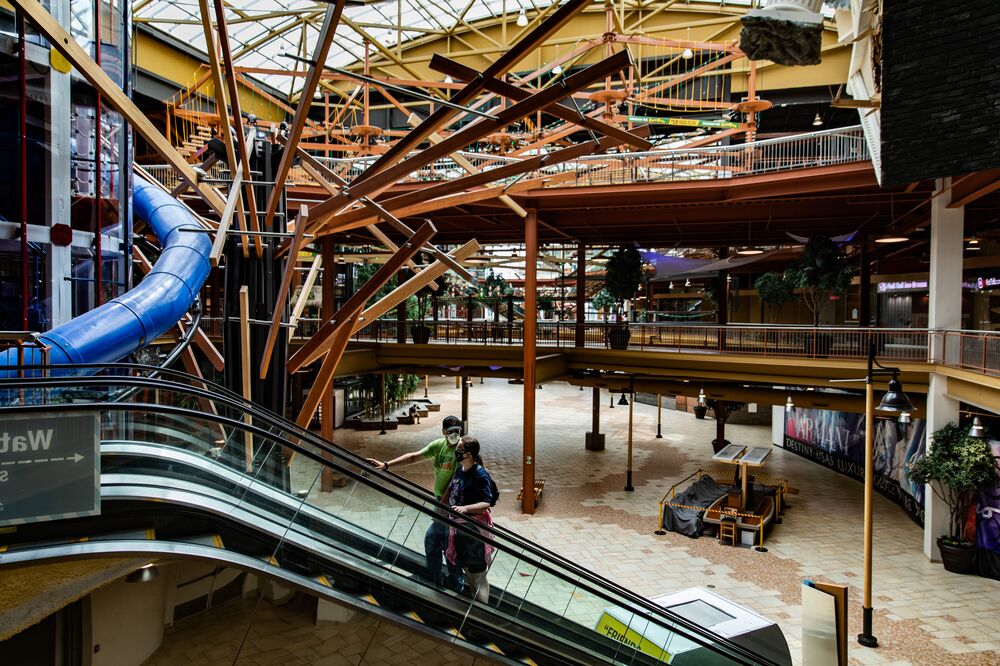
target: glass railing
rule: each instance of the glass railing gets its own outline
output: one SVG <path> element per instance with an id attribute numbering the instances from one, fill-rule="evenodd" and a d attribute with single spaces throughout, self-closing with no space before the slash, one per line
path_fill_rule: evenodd
<path id="1" fill-rule="evenodd" d="M 264 559 L 267 567 L 325 580 L 348 591 L 365 593 L 372 603 L 400 605 L 397 611 L 437 615 L 451 637 L 486 635 L 515 654 L 555 657 L 574 663 L 632 664 L 666 662 L 677 652 L 703 651 L 718 663 L 771 663 L 766 660 L 506 530 L 467 522 L 417 486 L 370 467 L 364 459 L 198 378 L 167 370 L 155 381 L 139 376 L 149 368 L 120 365 L 89 369 L 92 375 L 0 379 L 0 395 L 12 398 L 0 411 L 99 411 L 104 447 L 103 476 L 138 492 L 152 483 L 161 497 L 183 496 L 189 505 L 218 506 L 228 521 L 269 535 L 244 554 Z M 491 552 L 486 573 L 488 601 L 436 587 L 424 563 L 424 535 L 436 520 L 467 553 Z M 659 645 L 640 649 L 595 631 L 603 612 L 612 608 L 647 635 L 660 634 Z M 394 592 L 378 598 L 385 587 Z"/>

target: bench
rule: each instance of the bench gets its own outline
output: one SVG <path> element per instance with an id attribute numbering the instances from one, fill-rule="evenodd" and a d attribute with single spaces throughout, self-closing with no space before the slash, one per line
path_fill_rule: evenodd
<path id="1" fill-rule="evenodd" d="M 545 480 L 541 479 L 536 479 L 534 482 L 533 495 L 534 493 L 534 501 L 536 505 L 539 503 L 542 495 L 545 483 Z M 523 489 L 518 491 L 517 500 L 519 503 L 523 502 Z"/>

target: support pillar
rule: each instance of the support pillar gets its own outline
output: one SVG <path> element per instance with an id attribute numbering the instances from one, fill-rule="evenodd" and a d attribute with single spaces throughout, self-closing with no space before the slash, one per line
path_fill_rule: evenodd
<path id="1" fill-rule="evenodd" d="M 937 179 L 935 195 L 931 202 L 931 225 L 928 326 L 931 331 L 961 328 L 961 290 L 964 230 L 964 208 L 949 209 L 951 194 L 945 191 L 951 187 L 951 178 Z M 947 396 L 947 376 L 931 372 L 928 386 L 926 426 L 928 452 L 932 444 L 928 435 L 950 422 L 957 422 L 959 417 L 959 402 Z M 929 485 L 925 487 L 924 552 L 929 559 L 940 560 L 940 555 L 936 543 L 936 538 L 948 532 L 949 514 L 947 505 L 936 496 Z M 932 338 L 931 358 L 943 358 L 943 338 L 936 336 Z"/>
<path id="2" fill-rule="evenodd" d="M 718 350 L 723 351 L 725 348 L 726 334 L 724 328 L 728 323 L 729 306 L 728 305 L 728 292 L 727 271 L 720 271 L 716 281 L 717 321 L 720 328 L 718 332 Z M 718 251 L 718 256 L 720 260 L 725 259 L 729 256 L 728 248 L 724 247 Z"/>
<path id="3" fill-rule="evenodd" d="M 47 79 L 50 94 L 47 115 L 50 130 L 49 139 L 50 158 L 47 165 L 49 218 L 53 226 L 57 224 L 71 226 L 70 174 L 71 136 L 71 74 L 58 71 L 55 67 L 48 67 Z M 72 275 L 72 246 L 50 243 L 47 270 L 48 292 L 51 297 L 51 327 L 56 327 L 72 319 L 72 296 L 74 283 L 69 279 Z M 50 4 L 52 15 L 64 26 L 70 26 L 70 1 L 58 0 Z M 131 253 L 125 255 L 126 267 L 132 263 Z M 99 187 L 101 180 L 98 174 L 95 181 Z M 128 249 L 123 237 L 121 247 Z M 125 281 L 128 269 L 120 278 Z"/>
<path id="4" fill-rule="evenodd" d="M 575 347 L 585 347 L 585 316 L 586 294 L 586 243 L 580 242 L 577 249 L 576 284 L 576 315 L 575 338 Z"/>
<path id="5" fill-rule="evenodd" d="M 328 236 L 321 240 L 321 251 L 323 266 L 323 271 L 321 285 L 321 316 L 324 324 L 331 319 L 336 310 L 335 296 L 337 267 L 335 253 L 335 245 L 332 237 Z M 334 437 L 335 418 L 334 389 L 332 385 L 329 390 L 320 398 L 320 414 L 321 436 L 326 440 L 332 442 Z M 340 475 L 336 475 L 330 467 L 324 466 L 321 473 L 320 486 L 321 492 L 331 492 L 334 487 L 346 485 L 346 479 Z M 320 454 L 327 460 L 334 460 L 333 455 L 324 451 Z M 301 398 L 301 394 L 296 394 L 296 401 Z"/>
<path id="6" fill-rule="evenodd" d="M 859 313 L 858 322 L 860 327 L 867 327 L 871 325 L 871 263 L 867 255 L 867 245 L 863 242 L 861 246 L 860 257 L 859 286 Z"/>
<path id="7" fill-rule="evenodd" d="M 396 335 L 397 343 L 401 344 L 405 344 L 407 338 L 408 316 L 407 299 L 403 299 L 396 307 L 397 330 Z M 411 273 L 403 268 L 398 274 L 397 284 L 401 284 L 406 281 Z"/>
<path id="8" fill-rule="evenodd" d="M 462 434 L 465 435 L 469 433 L 469 389 L 471 382 L 468 376 L 461 376 L 461 408 Z"/>
<path id="9" fill-rule="evenodd" d="M 627 444 L 627 463 L 625 491 L 630 492 L 635 491 L 632 482 L 633 446 L 633 414 L 635 399 L 635 393 L 630 391 L 629 412 L 628 421 Z"/>
<path id="10" fill-rule="evenodd" d="M 662 395 L 658 393 L 657 396 L 657 427 L 656 438 L 658 439 L 662 438 Z"/>
<path id="11" fill-rule="evenodd" d="M 600 451 L 605 449 L 605 435 L 600 432 L 600 387 L 594 386 L 592 390 L 593 399 L 592 410 L 592 430 L 586 433 L 585 448 L 591 451 Z"/>
<path id="12" fill-rule="evenodd" d="M 379 435 L 383 435 L 387 434 L 385 426 L 386 426 L 386 392 L 385 375 L 384 373 L 380 375 L 380 430 Z"/>
<path id="13" fill-rule="evenodd" d="M 523 357 L 523 440 L 522 475 L 522 511 L 527 514 L 533 514 L 535 510 L 534 490 L 535 472 L 535 403 L 536 379 L 536 291 L 537 269 L 537 210 L 529 209 L 525 218 L 525 250 Z"/>

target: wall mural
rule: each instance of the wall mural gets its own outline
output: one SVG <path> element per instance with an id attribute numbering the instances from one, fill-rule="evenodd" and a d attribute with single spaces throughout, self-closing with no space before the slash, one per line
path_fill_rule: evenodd
<path id="1" fill-rule="evenodd" d="M 795 408 L 786 414 L 784 445 L 786 449 L 858 480 L 864 480 L 865 419 L 863 414 L 825 410 Z M 924 486 L 910 481 L 906 472 L 907 464 L 923 455 L 925 444 L 925 421 L 914 418 L 910 424 L 900 425 L 893 419 L 877 418 L 874 438 L 875 460 L 874 489 L 899 504 L 914 521 L 922 526 L 924 517 Z"/>

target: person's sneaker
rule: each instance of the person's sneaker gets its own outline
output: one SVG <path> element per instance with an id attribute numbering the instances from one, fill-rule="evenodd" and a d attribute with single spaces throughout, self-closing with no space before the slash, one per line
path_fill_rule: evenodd
<path id="1" fill-rule="evenodd" d="M 465 587 L 465 583 L 464 579 L 451 576 L 447 576 L 444 582 L 444 586 L 448 589 L 457 593 L 463 593 Z"/>

